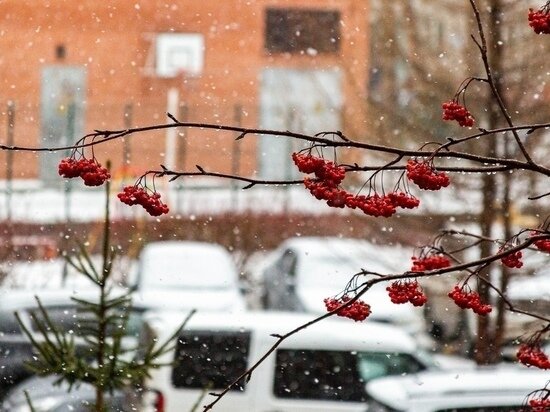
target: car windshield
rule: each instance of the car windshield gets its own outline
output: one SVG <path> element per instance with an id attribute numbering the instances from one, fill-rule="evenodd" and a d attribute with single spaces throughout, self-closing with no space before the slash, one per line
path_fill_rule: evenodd
<path id="1" fill-rule="evenodd" d="M 330 256 L 319 256 L 311 259 L 307 258 L 300 259 L 297 265 L 297 273 L 300 284 L 306 287 L 310 286 L 324 288 L 341 289 L 349 280 L 351 275 L 357 272 L 361 269 L 361 265 L 355 260 L 336 255 Z"/>
<path id="2" fill-rule="evenodd" d="M 346 247 L 329 249 L 325 251 L 310 253 L 305 253 L 298 257 L 297 274 L 300 283 L 306 287 L 327 288 L 340 288 L 347 283 L 352 275 L 363 269 L 383 273 L 398 272 L 407 268 L 400 267 L 399 263 L 404 261 L 399 250 L 371 245 L 361 247 L 351 244 Z"/>
<path id="3" fill-rule="evenodd" d="M 181 248 L 168 248 L 157 252 L 145 253 L 141 261 L 141 283 L 143 287 L 166 288 L 217 289 L 226 289 L 234 286 L 236 281 L 236 268 L 230 257 L 221 251 L 213 250 L 206 248 L 195 248 L 188 250 Z"/>
<path id="4" fill-rule="evenodd" d="M 419 372 L 426 368 L 418 360 L 409 354 L 397 353 L 382 353 L 362 352 L 358 354 L 358 369 L 360 378 L 366 382 L 373 379 L 385 376 L 410 374 Z"/>

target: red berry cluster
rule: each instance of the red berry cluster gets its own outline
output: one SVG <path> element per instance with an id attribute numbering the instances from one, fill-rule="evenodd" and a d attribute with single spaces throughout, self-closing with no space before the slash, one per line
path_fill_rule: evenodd
<path id="1" fill-rule="evenodd" d="M 292 158 L 301 173 L 314 173 L 317 179 L 328 187 L 337 187 L 342 182 L 345 177 L 346 172 L 344 168 L 335 164 L 334 162 L 325 160 L 325 159 L 316 157 L 309 154 L 308 155 L 297 153 L 293 153 Z"/>
<path id="2" fill-rule="evenodd" d="M 513 253 L 511 253 L 501 258 L 501 260 L 502 264 L 510 268 L 520 268 L 523 266 L 523 262 L 521 260 L 522 256 L 522 252 L 521 251 L 517 251 Z"/>
<path id="3" fill-rule="evenodd" d="M 550 239 L 541 239 L 534 242 L 535 247 L 542 251 L 550 253 Z M 531 236 L 535 236 L 540 234 L 542 233 L 537 232 L 533 232 L 532 231 Z"/>
<path id="4" fill-rule="evenodd" d="M 547 10 L 537 10 L 529 9 L 528 18 L 529 22 L 529 26 L 532 27 L 537 34 L 550 34 L 550 15 Z"/>
<path id="5" fill-rule="evenodd" d="M 391 192 L 386 195 L 390 200 L 395 207 L 399 207 L 407 209 L 412 209 L 418 207 L 420 203 L 419 199 L 409 194 L 402 192 Z"/>
<path id="6" fill-rule="evenodd" d="M 396 211 L 396 206 L 388 195 L 380 195 L 376 193 L 368 196 L 362 195 L 354 195 L 350 194 L 346 200 L 346 206 L 353 209 L 357 208 L 367 215 L 375 217 L 391 217 Z"/>
<path id="7" fill-rule="evenodd" d="M 544 398 L 540 398 L 530 399 L 528 403 L 531 412 L 546 412 L 550 411 L 550 397 L 546 397 Z"/>
<path id="8" fill-rule="evenodd" d="M 450 183 L 449 177 L 443 172 L 437 172 L 429 162 L 419 162 L 410 158 L 406 166 L 407 174 L 407 178 L 412 181 L 422 189 L 427 190 L 438 190 L 449 185 Z"/>
<path id="9" fill-rule="evenodd" d="M 335 186 L 331 186 L 327 184 L 323 181 L 306 178 L 304 180 L 304 185 L 310 192 L 314 197 L 320 200 L 326 200 L 329 206 L 342 208 L 346 206 L 346 199 L 348 195 L 348 192 Z"/>
<path id="10" fill-rule="evenodd" d="M 432 254 L 427 256 L 421 257 L 412 256 L 412 264 L 411 271 L 416 272 L 420 272 L 432 270 L 449 267 L 451 266 L 450 260 L 445 256 L 441 254 Z"/>
<path id="11" fill-rule="evenodd" d="M 380 195 L 376 193 L 368 196 L 351 194 L 338 186 L 345 177 L 345 169 L 321 158 L 297 153 L 293 153 L 292 157 L 299 170 L 304 173 L 315 173 L 316 179 L 308 178 L 304 178 L 304 185 L 314 197 L 320 200 L 325 200 L 329 206 L 340 208 L 348 207 L 354 209 L 361 209 L 365 214 L 376 217 L 390 217 L 396 212 L 396 208 L 399 207 L 411 209 L 418 206 L 420 202 L 417 198 L 406 193 L 400 192 L 393 192 L 387 195 Z"/>
<path id="12" fill-rule="evenodd" d="M 353 209 L 357 208 L 361 210 L 367 215 L 377 217 L 381 216 L 385 217 L 389 217 L 393 215 L 398 207 L 411 209 L 418 206 L 421 202 L 415 197 L 402 192 L 392 192 L 383 196 L 376 193 L 368 196 L 347 194 L 345 201 L 345 205 Z"/>
<path id="13" fill-rule="evenodd" d="M 409 302 L 418 307 L 424 305 L 427 301 L 427 296 L 426 296 L 416 280 L 412 281 L 396 281 L 391 283 L 386 289 L 392 302 L 396 304 L 401 304 Z"/>
<path id="14" fill-rule="evenodd" d="M 465 127 L 472 127 L 475 121 L 471 114 L 465 107 L 461 105 L 455 100 L 451 100 L 442 104 L 443 112 L 443 120 L 456 120 L 460 126 Z"/>
<path id="15" fill-rule="evenodd" d="M 542 350 L 538 341 L 535 341 L 531 343 L 525 343 L 521 345 L 517 353 L 517 357 L 519 361 L 523 364 L 527 366 L 533 366 L 542 369 L 550 369 L 550 361 L 548 357 Z"/>
<path id="16" fill-rule="evenodd" d="M 486 315 L 492 311 L 491 305 L 482 303 L 480 297 L 478 293 L 474 291 L 466 291 L 462 288 L 457 285 L 456 284 L 452 291 L 448 293 L 448 296 L 453 299 L 458 306 L 463 309 L 471 309 L 477 314 L 482 316 Z"/>
<path id="17" fill-rule="evenodd" d="M 139 204 L 152 216 L 159 216 L 169 212 L 169 207 L 160 200 L 160 194 L 156 192 L 149 194 L 145 188 L 136 186 L 125 186 L 122 192 L 117 195 L 120 200 L 124 203 L 131 206 Z"/>
<path id="18" fill-rule="evenodd" d="M 336 314 L 339 316 L 346 317 L 352 319 L 357 322 L 365 320 L 371 313 L 370 306 L 366 303 L 360 300 L 357 300 L 350 305 L 337 311 Z M 345 295 L 339 299 L 333 298 L 325 298 L 324 301 L 326 308 L 328 312 L 332 311 L 336 309 L 343 304 L 349 301 L 351 298 Z"/>
<path id="19" fill-rule="evenodd" d="M 107 169 L 101 166 L 96 159 L 90 159 L 82 158 L 77 160 L 72 157 L 68 157 L 61 160 L 58 166 L 58 171 L 59 175 L 65 178 L 71 178 L 80 177 L 83 179 L 85 186 L 100 186 L 111 177 Z"/>

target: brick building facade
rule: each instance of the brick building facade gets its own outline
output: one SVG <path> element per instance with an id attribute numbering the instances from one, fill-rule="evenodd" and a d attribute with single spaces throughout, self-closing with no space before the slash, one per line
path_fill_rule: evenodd
<path id="1" fill-rule="evenodd" d="M 5 108 L 9 100 L 16 104 L 12 144 L 45 147 L 63 145 L 94 129 L 114 129 L 167 122 L 168 94 L 172 96 L 171 110 L 180 120 L 297 130 L 312 132 L 340 129 L 359 138 L 365 115 L 364 103 L 368 69 L 368 0 L 119 0 L 115 2 L 52 0 L 41 2 L 29 0 L 5 0 L 0 3 L 0 100 L 0 142 L 7 143 L 8 116 Z M 285 166 L 290 143 L 251 137 L 243 140 L 236 146 L 230 136 L 221 132 L 187 130 L 168 140 L 165 131 L 136 135 L 126 140 L 98 146 L 95 154 L 100 160 L 111 159 L 116 172 L 127 158 L 135 170 L 140 172 L 166 162 L 180 170 L 198 164 L 246 174 L 278 175 Z M 13 177 L 55 181 L 57 159 L 67 153 L 47 154 L 20 152 L 13 156 Z M 7 166 L 8 154 L 1 152 L 0 163 Z M 0 167 L 0 177 L 6 177 L 6 167 Z"/>

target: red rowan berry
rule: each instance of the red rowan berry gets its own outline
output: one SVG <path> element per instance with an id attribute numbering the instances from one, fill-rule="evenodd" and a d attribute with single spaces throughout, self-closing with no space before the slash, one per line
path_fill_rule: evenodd
<path id="1" fill-rule="evenodd" d="M 407 178 L 412 181 L 422 189 L 427 190 L 438 190 L 449 185 L 450 183 L 449 177 L 443 172 L 439 172 L 434 169 L 432 165 L 427 162 L 419 162 L 413 159 L 410 159 L 407 164 L 406 168 L 407 172 Z"/>
<path id="2" fill-rule="evenodd" d="M 396 304 L 400 304 L 409 302 L 416 306 L 422 306 L 427 302 L 427 298 L 416 280 L 412 281 L 396 281 L 391 283 L 386 289 L 392 302 Z"/>
<path id="3" fill-rule="evenodd" d="M 357 300 L 350 305 L 346 307 L 340 309 L 335 313 L 339 316 L 346 317 L 352 319 L 357 322 L 365 320 L 371 313 L 370 306 L 366 303 L 360 300 Z M 349 301 L 351 298 L 345 295 L 339 299 L 333 298 L 325 298 L 324 300 L 325 306 L 327 311 L 330 312 L 336 309 L 343 304 Z"/>
<path id="4" fill-rule="evenodd" d="M 391 192 L 386 195 L 391 202 L 395 207 L 399 207 L 408 209 L 412 209 L 418 207 L 420 203 L 419 199 L 409 194 L 402 192 Z"/>
<path id="5" fill-rule="evenodd" d="M 416 257 L 414 256 L 411 258 L 413 263 L 410 271 L 416 272 L 420 272 L 432 270 L 449 267 L 451 266 L 451 262 L 447 257 L 442 254 L 433 254 L 423 257 Z"/>
<path id="6" fill-rule="evenodd" d="M 139 204 L 152 216 L 159 216 L 163 214 L 167 214 L 169 210 L 168 206 L 161 201 L 159 193 L 155 192 L 150 196 L 143 187 L 133 186 L 126 186 L 117 196 L 121 202 L 131 206 Z"/>
<path id="7" fill-rule="evenodd" d="M 471 114 L 465 107 L 461 105 L 455 100 L 451 100 L 442 104 L 443 112 L 443 120 L 456 120 L 460 126 L 465 127 L 472 127 L 475 121 Z"/>
<path id="8" fill-rule="evenodd" d="M 502 264 L 510 268 L 520 268 L 523 266 L 523 262 L 521 260 L 522 256 L 522 252 L 520 251 L 515 251 L 517 252 L 511 253 L 501 258 L 501 260 Z"/>
<path id="9" fill-rule="evenodd" d="M 529 400 L 528 404 L 530 407 L 530 411 L 533 412 L 546 412 L 550 411 L 550 396 L 549 398 L 547 394 L 547 397 L 543 397 L 532 399 Z"/>
<path id="10" fill-rule="evenodd" d="M 69 157 L 61 160 L 58 167 L 58 172 L 60 176 L 67 178 L 81 177 L 83 180 L 85 185 L 90 186 L 98 186 L 102 184 L 111 177 L 110 174 L 106 168 L 102 167 L 96 159 L 90 159 L 82 158 L 77 160 L 72 157 Z"/>
<path id="11" fill-rule="evenodd" d="M 465 309 L 471 309 L 477 314 L 482 316 L 486 315 L 492 311 L 491 305 L 482 303 L 480 297 L 478 293 L 474 291 L 467 291 L 457 285 L 456 284 L 452 291 L 447 294 L 460 308 Z"/>
<path id="12" fill-rule="evenodd" d="M 549 10 L 544 7 L 541 9 L 536 11 L 531 8 L 529 9 L 528 16 L 529 26 L 532 27 L 536 34 L 550 34 L 550 17 Z"/>
<path id="13" fill-rule="evenodd" d="M 525 343 L 521 344 L 519 349 L 517 353 L 517 357 L 519 361 L 523 364 L 527 366 L 533 366 L 537 368 L 544 369 L 550 369 L 550 361 L 547 355 L 543 351 L 540 346 L 539 339 L 529 343 Z"/>
<path id="14" fill-rule="evenodd" d="M 550 239 L 540 239 L 536 241 L 535 240 L 534 244 L 539 250 L 550 253 Z M 532 233 L 531 231 L 531 236 L 536 236 L 542 234 L 542 233 L 537 232 L 533 231 Z"/>

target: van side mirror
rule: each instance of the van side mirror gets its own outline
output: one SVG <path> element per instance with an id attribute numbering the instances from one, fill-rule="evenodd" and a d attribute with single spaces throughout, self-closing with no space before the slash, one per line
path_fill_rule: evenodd
<path id="1" fill-rule="evenodd" d="M 285 279 L 285 284 L 287 292 L 292 293 L 294 293 L 296 289 L 296 280 L 294 275 L 292 274 L 286 274 Z"/>

